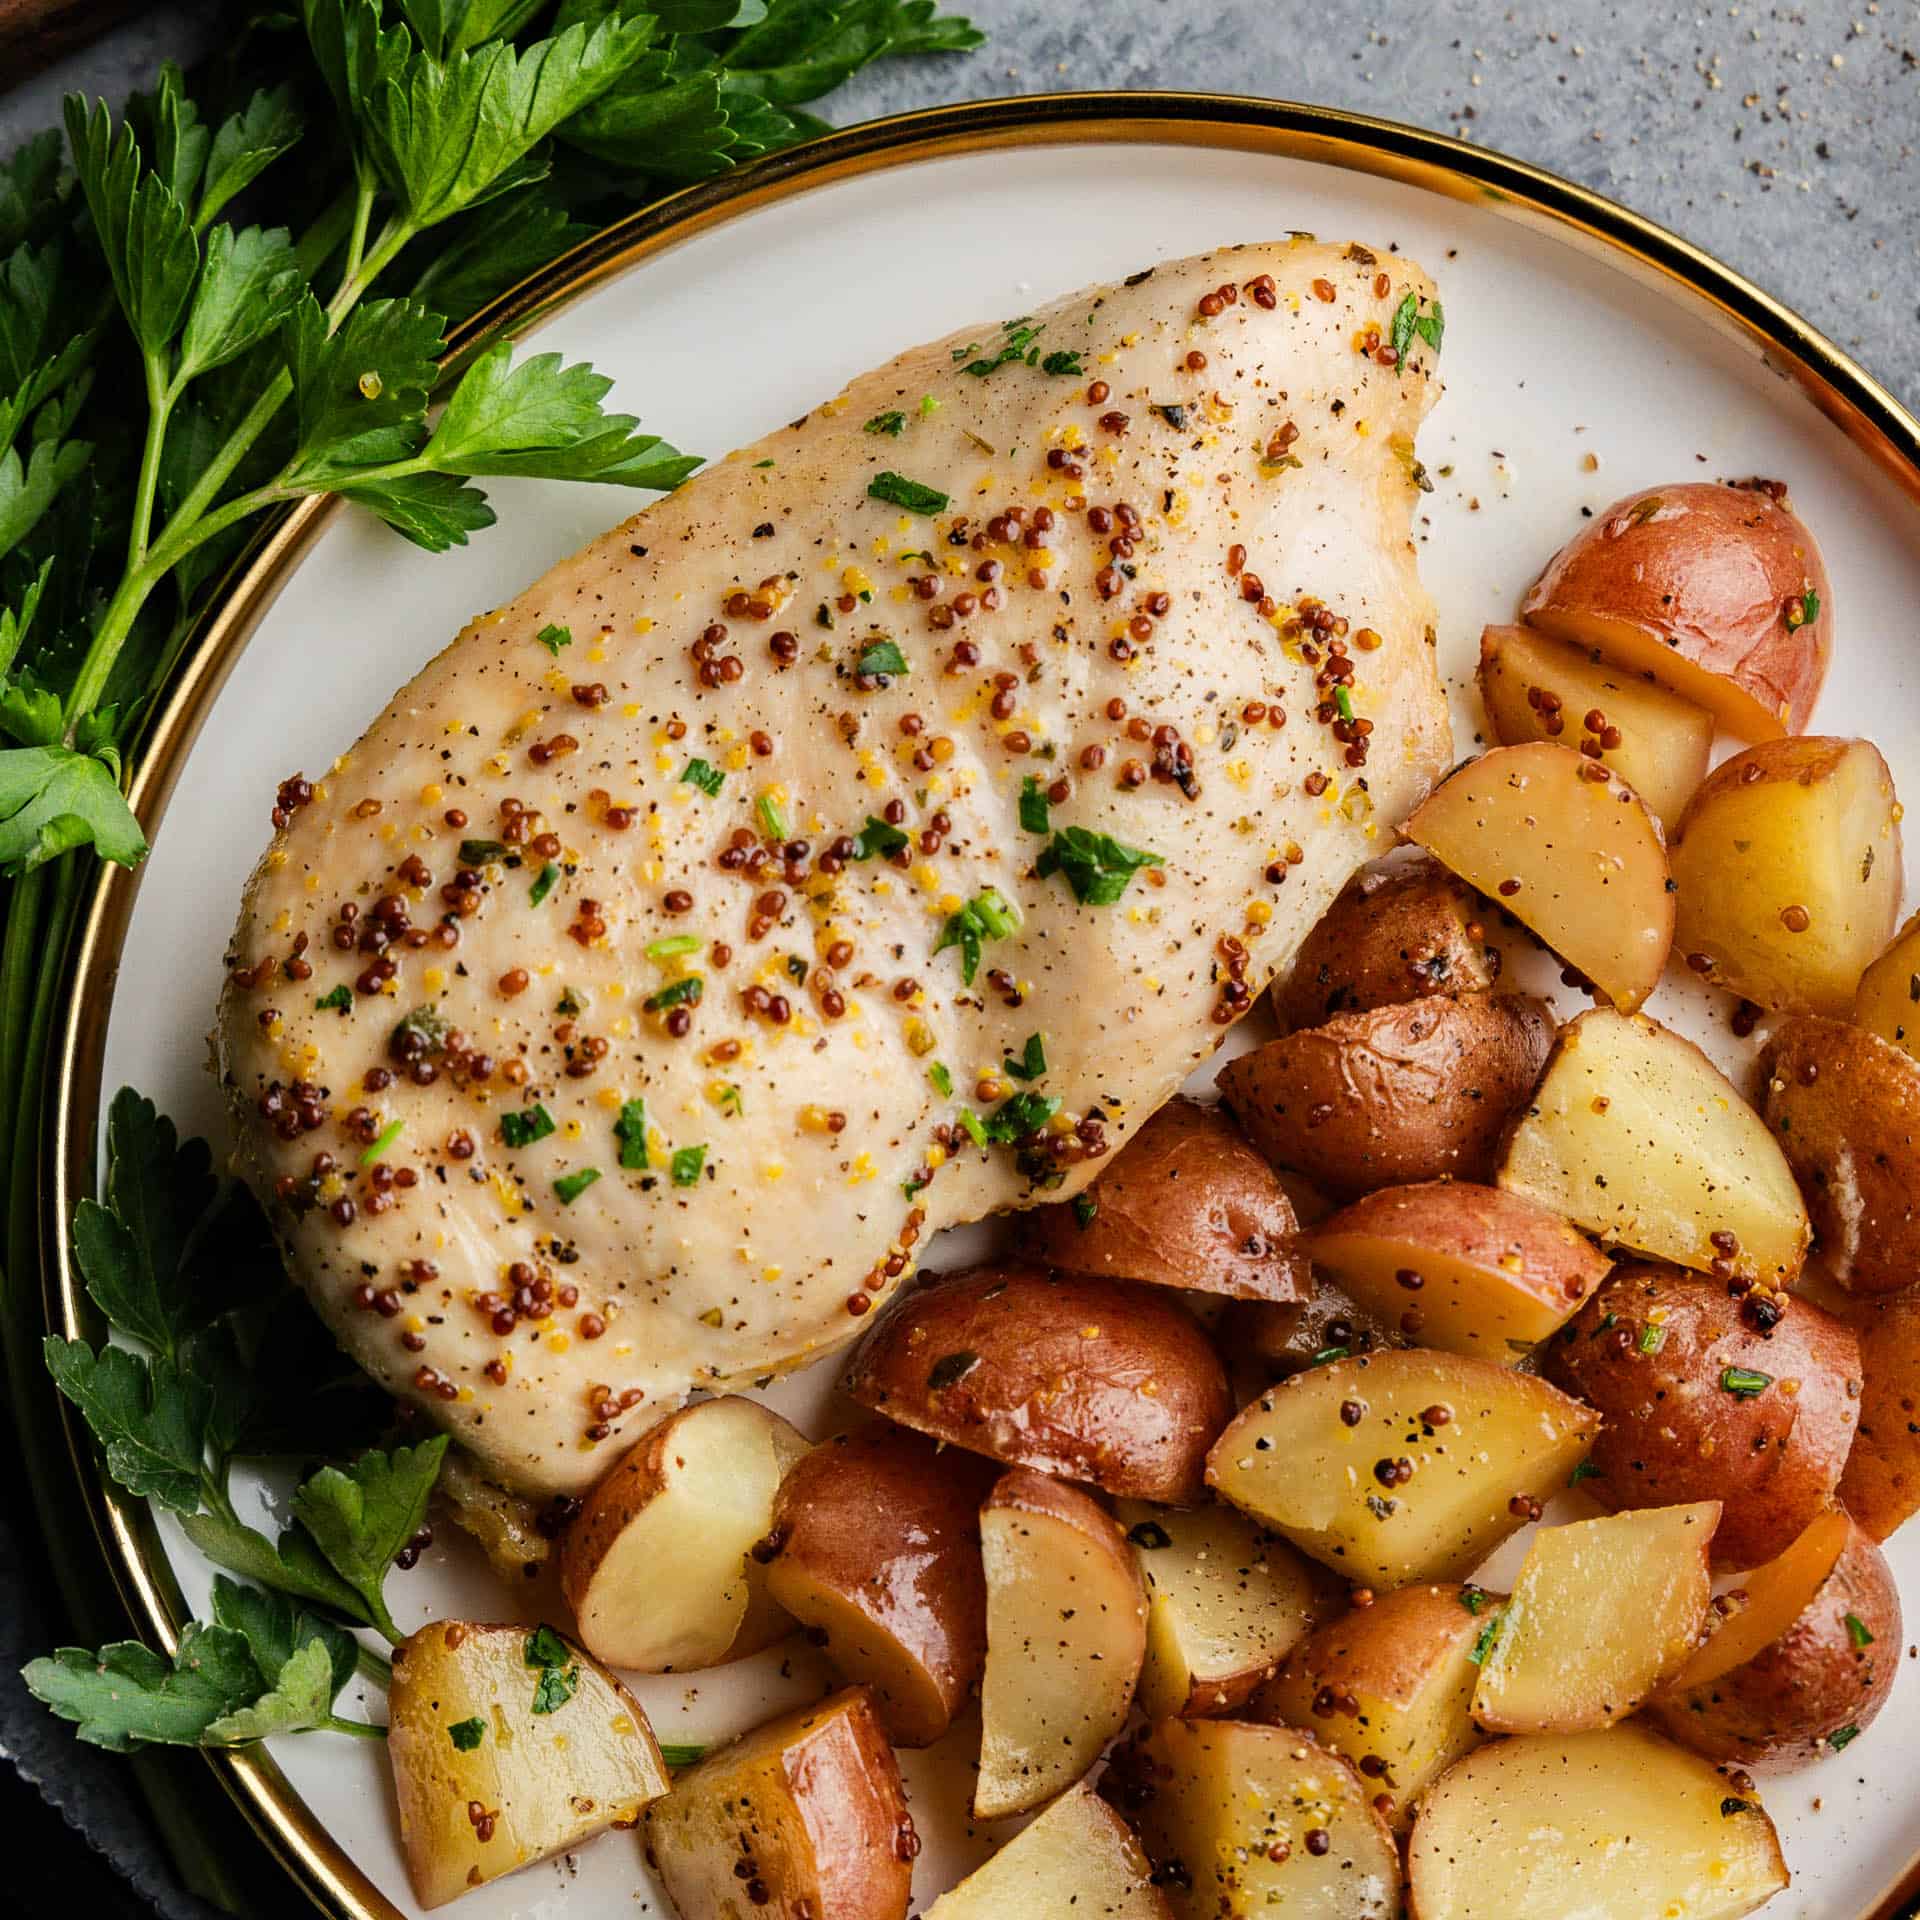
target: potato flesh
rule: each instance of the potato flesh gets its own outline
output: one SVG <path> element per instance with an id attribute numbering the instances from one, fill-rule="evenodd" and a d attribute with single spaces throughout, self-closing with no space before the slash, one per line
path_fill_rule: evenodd
<path id="1" fill-rule="evenodd" d="M 1852 1023 L 1870 1030 L 1920 1063 L 1920 914 L 1915 915 L 1903 926 L 1893 944 L 1863 972 L 1851 1012 Z"/>
<path id="2" fill-rule="evenodd" d="M 1669 1691 L 1677 1693 L 1713 1682 L 1757 1655 L 1794 1625 L 1825 1581 L 1848 1540 L 1848 1514 L 1836 1511 L 1821 1515 L 1776 1559 L 1740 1576 L 1737 1587 L 1746 1594 L 1746 1604 L 1723 1624 L 1668 1681 Z"/>
<path id="3" fill-rule="evenodd" d="M 1531 1197 L 1602 1239 L 1703 1271 L 1724 1257 L 1711 1243 L 1714 1233 L 1732 1232 L 1739 1244 L 1731 1257 L 1737 1274 L 1773 1282 L 1789 1280 L 1801 1270 L 1810 1234 L 1807 1213 L 1787 1162 L 1759 1117 L 1697 1047 L 1650 1019 L 1596 1008 L 1564 1027 L 1530 1106 L 1508 1137 L 1495 1184 Z"/>
<path id="4" fill-rule="evenodd" d="M 1286 1541 L 1263 1531 L 1236 1509 L 1220 1503 L 1184 1512 L 1126 1500 L 1116 1507 L 1145 1581 L 1148 1599 L 1147 1647 L 1140 1687 L 1140 1707 L 1151 1718 L 1218 1715 L 1236 1709 L 1311 1628 L 1320 1596 L 1314 1570 Z"/>
<path id="5" fill-rule="evenodd" d="M 1640 799 L 1622 781 L 1588 777 L 1595 764 L 1567 745 L 1541 742 L 1491 750 L 1453 774 L 1407 819 L 1403 832 L 1533 930 L 1559 955 L 1586 975 L 1622 1010 L 1636 1009 L 1658 983 L 1671 945 L 1674 915 L 1667 860 L 1658 827 Z"/>
<path id="6" fill-rule="evenodd" d="M 1292 1920 L 1389 1920 L 1399 1912 L 1400 1864 L 1388 1830 L 1370 1805 L 1371 1790 L 1347 1763 L 1296 1730 L 1229 1721 L 1172 1720 L 1155 1723 L 1115 1765 L 1124 1777 L 1131 1767 L 1153 1770 L 1152 1790 L 1133 1813 L 1148 1853 L 1164 1870 L 1163 1885 L 1178 1920 L 1262 1920 L 1277 1912 Z M 1308 1843 L 1317 1832 L 1327 1843 L 1323 1852 Z"/>
<path id="7" fill-rule="evenodd" d="M 1544 1529 L 1536 1535 L 1481 1665 L 1473 1699 L 1473 1718 L 1489 1732 L 1567 1733 L 1612 1725 L 1630 1713 L 1694 1654 L 1713 1597 L 1708 1550 L 1721 1513 L 1719 1501 L 1638 1510 Z"/>
<path id="8" fill-rule="evenodd" d="M 1170 1920 L 1166 1900 L 1152 1882 L 1152 1870 L 1127 1824 L 1084 1783 L 1059 1798 L 987 1862 L 927 1908 L 926 1920 Z"/>
<path id="9" fill-rule="evenodd" d="M 1282 1382 L 1244 1410 L 1214 1446 L 1208 1479 L 1227 1499 L 1351 1580 L 1379 1588 L 1463 1576 L 1524 1523 L 1510 1508 L 1518 1496 L 1549 1497 L 1584 1455 L 1598 1424 L 1588 1408 L 1544 1382 L 1483 1360 L 1414 1348 L 1331 1362 Z M 1405 1460 L 1412 1477 L 1389 1485 L 1380 1475 Z M 1446 1423 L 1429 1425 L 1422 1414 L 1445 1407 Z M 1361 1409 L 1351 1424 L 1342 1410 Z"/>
<path id="10" fill-rule="evenodd" d="M 1560 1735 L 1524 1735 L 1482 1746 L 1445 1773 L 1421 1800 L 1408 1851 L 1412 1915 L 1420 1920 L 1629 1920 L 1671 1915 L 1691 1920 L 1740 1920 L 1789 1883 L 1772 1823 L 1750 1793 L 1737 1793 L 1712 1765 L 1632 1723 L 1606 1730 Z"/>
<path id="11" fill-rule="evenodd" d="M 1527 626 L 1488 626 L 1482 639 L 1478 682 L 1495 736 L 1505 746 L 1550 738 L 1581 749 L 1597 748 L 1596 758 L 1631 786 L 1659 820 L 1675 822 L 1707 772 L 1714 731 L 1713 715 L 1668 690 L 1598 659 L 1591 651 L 1554 639 Z M 1602 745 L 1605 728 L 1618 729 L 1619 745 Z M 1598 712 L 1604 726 L 1600 733 L 1584 725 L 1589 715 Z M 1559 702 L 1557 709 L 1535 697 L 1552 694 Z"/>
<path id="12" fill-rule="evenodd" d="M 575 1659 L 578 1681 L 570 1697 L 546 1714 L 533 1711 L 542 1670 L 527 1663 L 530 1628 L 437 1621 L 417 1631 L 395 1653 L 387 1750 L 394 1770 L 401 1840 L 415 1897 L 423 1907 L 438 1907 L 470 1889 L 549 1855 L 573 1848 L 614 1824 L 633 1825 L 647 1803 L 668 1790 L 668 1777 L 645 1715 L 619 1682 L 583 1654 Z M 454 1730 L 471 1746 L 455 1745 Z"/>
<path id="13" fill-rule="evenodd" d="M 1865 971 L 1894 934 L 1902 883 L 1901 845 L 1892 777 L 1879 753 L 1869 742 L 1806 737 L 1762 743 L 1723 765 L 1702 788 L 1681 820 L 1670 860 L 1678 891 L 1675 941 L 1691 966 L 1725 988 L 1770 1009 L 1847 1016 Z"/>

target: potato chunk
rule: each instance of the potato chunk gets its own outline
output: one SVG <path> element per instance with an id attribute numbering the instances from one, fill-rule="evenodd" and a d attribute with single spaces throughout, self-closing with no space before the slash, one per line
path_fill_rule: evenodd
<path id="1" fill-rule="evenodd" d="M 1722 1510 L 1718 1500 L 1639 1510 L 1542 1529 L 1536 1534 L 1482 1659 L 1473 1698 L 1473 1717 L 1488 1732 L 1565 1733 L 1609 1726 L 1624 1718 L 1691 1657 L 1706 1625 L 1712 1593 L 1708 1550 Z"/>
<path id="2" fill-rule="evenodd" d="M 1684 1915 L 1687 1920 L 1735 1920 L 1753 1912 L 1790 1881 L 1772 1822 L 1751 1793 L 1735 1793 L 1726 1778 L 1706 1761 L 1631 1722 L 1617 1728 L 1564 1735 L 1526 1735 L 1481 1746 L 1442 1775 L 1419 1802 L 1408 1851 L 1412 1915 L 1420 1920 L 1649 1920 L 1651 1916 Z"/>
<path id="3" fill-rule="evenodd" d="M 1347 1762 L 1298 1729 L 1240 1722 L 1174 1719 L 1152 1724 L 1117 1754 L 1102 1787 L 1134 1819 L 1178 1920 L 1261 1920 L 1282 1913 L 1290 1920 L 1392 1920 L 1400 1911 L 1400 1865 L 1391 1833 L 1372 1803 L 1372 1788 Z"/>
<path id="4" fill-rule="evenodd" d="M 1463 1576 L 1524 1522 L 1526 1500 L 1555 1492 L 1587 1450 L 1599 1423 L 1588 1408 L 1540 1380 L 1488 1361 L 1420 1349 L 1333 1361 L 1282 1381 L 1244 1409 L 1209 1455 L 1208 1479 L 1223 1496 L 1354 1582 L 1380 1587 Z"/>
<path id="5" fill-rule="evenodd" d="M 981 1511 L 981 1529 L 988 1598 L 988 1644 L 982 1692 L 982 1747 L 973 1808 L 978 1819 L 992 1819 L 1038 1807 L 1084 1775 L 1125 1724 L 1145 1653 L 1147 1607 L 1144 1587 L 1131 1550 L 1106 1511 L 1081 1490 L 1022 1467 L 1003 1475 Z"/>
<path id="6" fill-rule="evenodd" d="M 1792 1171 L 1766 1126 L 1700 1049 L 1650 1018 L 1595 1008 L 1563 1029 L 1529 1108 L 1508 1136 L 1496 1179 L 1499 1186 L 1528 1195 L 1599 1237 L 1703 1271 L 1730 1259 L 1736 1275 L 1781 1285 L 1799 1273 L 1812 1231 Z"/>
<path id="7" fill-rule="evenodd" d="M 1479 686 L 1495 736 L 1505 746 L 1549 738 L 1579 749 L 1624 779 L 1663 823 L 1675 821 L 1706 774 L 1714 732 L 1713 715 L 1642 677 L 1613 667 L 1593 650 L 1558 641 L 1528 626 L 1490 625 L 1482 633 Z"/>
<path id="8" fill-rule="evenodd" d="M 1871 1301 L 1855 1317 L 1864 1386 L 1860 1397 L 1858 1429 L 1837 1490 L 1840 1503 L 1874 1539 L 1884 1541 L 1920 1508 L 1920 1294 L 1911 1291 Z"/>
<path id="9" fill-rule="evenodd" d="M 1850 1016 L 1852 1021 L 1920 1062 L 1920 912 L 1905 922 L 1892 944 L 1862 974 Z"/>
<path id="10" fill-rule="evenodd" d="M 1892 938 L 1902 889 L 1901 839 L 1892 777 L 1880 752 L 1867 741 L 1808 736 L 1759 743 L 1725 762 L 1702 785 L 1679 823 L 1670 858 L 1678 893 L 1675 943 L 1692 970 L 1766 1008 L 1844 1017 L 1852 1007 L 1864 972 Z"/>
<path id="11" fill-rule="evenodd" d="M 667 1772 L 643 1710 L 616 1678 L 549 1628 L 435 1621 L 410 1636 L 394 1653 L 387 1749 L 396 1785 L 401 1842 L 415 1899 L 429 1909 L 537 1860 L 575 1847 L 612 1825 L 634 1826 L 644 1806 L 669 1788 Z"/>
<path id="12" fill-rule="evenodd" d="M 1552 950 L 1594 981 L 1622 1012 L 1638 1008 L 1659 981 L 1673 937 L 1674 913 L 1667 858 L 1658 825 L 1633 789 L 1570 747 L 1548 741 L 1491 750 L 1453 773 L 1406 821 L 1402 831 L 1535 932 Z"/>

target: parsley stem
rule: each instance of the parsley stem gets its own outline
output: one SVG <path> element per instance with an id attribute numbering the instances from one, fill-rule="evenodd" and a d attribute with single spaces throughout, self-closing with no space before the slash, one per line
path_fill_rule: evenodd
<path id="1" fill-rule="evenodd" d="M 364 1646 L 358 1646 L 356 1654 L 357 1669 L 365 1679 L 384 1688 L 390 1688 L 393 1678 L 392 1663 L 384 1656 Z"/>
<path id="2" fill-rule="evenodd" d="M 376 185 L 370 178 L 357 178 L 347 238 L 347 252 L 342 274 L 343 283 L 351 283 L 359 271 L 365 255 L 366 243 L 376 192 Z"/>
<path id="3" fill-rule="evenodd" d="M 384 1740 L 389 1736 L 387 1727 L 329 1713 L 316 1724 L 323 1729 L 367 1739 Z"/>
<path id="4" fill-rule="evenodd" d="M 129 572 L 138 568 L 146 553 L 157 494 L 160 462 L 175 395 L 170 388 L 165 352 L 143 355 L 148 416 L 130 525 L 127 564 Z"/>

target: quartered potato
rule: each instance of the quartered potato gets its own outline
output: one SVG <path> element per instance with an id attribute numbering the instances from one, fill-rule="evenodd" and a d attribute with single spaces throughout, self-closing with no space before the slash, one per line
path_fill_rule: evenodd
<path id="1" fill-rule="evenodd" d="M 1465 1575 L 1526 1521 L 1529 1501 L 1542 1501 L 1560 1488 L 1590 1445 L 1599 1422 L 1591 1410 L 1541 1380 L 1488 1360 L 1415 1349 L 1333 1361 L 1282 1381 L 1246 1408 L 1220 1438 L 1209 1455 L 1208 1480 L 1226 1498 L 1353 1582 L 1382 1588 Z"/>
<path id="2" fill-rule="evenodd" d="M 1145 1580 L 1149 1607 L 1146 1656 L 1140 1686 L 1140 1706 L 1150 1718 L 1221 1715 L 1237 1710 L 1265 1680 L 1328 1605 L 1325 1573 L 1281 1538 L 1260 1528 L 1233 1507 L 1216 1502 L 1187 1512 L 1122 1501 L 1116 1510 Z"/>
<path id="3" fill-rule="evenodd" d="M 1784 1284 L 1800 1272 L 1812 1230 L 1788 1161 L 1766 1125 L 1698 1047 L 1648 1017 L 1595 1008 L 1564 1027 L 1530 1104 L 1508 1135 L 1496 1176 L 1498 1186 L 1527 1195 L 1602 1239 L 1693 1268 L 1720 1270 L 1772 1285 Z"/>
<path id="4" fill-rule="evenodd" d="M 756 1401 L 732 1395 L 687 1406 L 656 1424 L 590 1494 L 563 1536 L 560 1553 L 561 1582 L 588 1648 L 614 1665 L 645 1672 L 691 1671 L 757 1653 L 792 1631 L 793 1621 L 766 1597 L 764 1575 L 750 1551 L 767 1533 L 780 1480 L 810 1444 L 792 1425 Z"/>
<path id="5" fill-rule="evenodd" d="M 1234 1302 L 1222 1317 L 1217 1334 L 1222 1349 L 1267 1378 L 1283 1377 L 1333 1357 L 1411 1344 L 1391 1326 L 1376 1321 L 1333 1281 L 1322 1277 L 1311 1299 L 1297 1303 Z"/>
<path id="6" fill-rule="evenodd" d="M 1480 1727 L 1495 1733 L 1566 1733 L 1610 1726 L 1627 1716 L 1692 1657 L 1706 1627 L 1713 1593 L 1708 1550 L 1722 1511 L 1718 1500 L 1644 1509 L 1542 1529 L 1536 1535 L 1481 1657 L 1471 1710 Z"/>
<path id="7" fill-rule="evenodd" d="M 1876 1540 L 1884 1541 L 1920 1508 L 1920 1293 L 1909 1291 L 1864 1303 L 1854 1314 L 1864 1385 L 1860 1398 L 1858 1427 L 1837 1491 L 1844 1509 Z"/>
<path id="8" fill-rule="evenodd" d="M 715 1751 L 675 1780 L 671 1790 L 646 1810 L 647 1856 L 684 1920 L 906 1920 L 918 1839 L 905 1801 L 897 1764 L 865 1688 L 852 1688 L 760 1727 Z"/>
<path id="9" fill-rule="evenodd" d="M 1286 1660 L 1275 1680 L 1257 1695 L 1249 1717 L 1309 1729 L 1348 1760 L 1389 1804 L 1385 1817 L 1398 1829 L 1409 1818 L 1414 1799 L 1431 1780 L 1483 1738 L 1470 1713 L 1477 1669 L 1473 1660 L 1495 1618 L 1502 1596 L 1451 1583 L 1403 1586 L 1316 1629 Z"/>
<path id="10" fill-rule="evenodd" d="M 1646 1709 L 1673 1738 L 1713 1759 L 1762 1771 L 1792 1770 L 1843 1749 L 1869 1725 L 1884 1705 L 1905 1654 L 1900 1601 L 1891 1570 L 1873 1540 L 1842 1511 L 1818 1517 L 1779 1558 L 1745 1575 L 1716 1605 L 1725 1616 L 1717 1631 Z"/>
<path id="11" fill-rule="evenodd" d="M 1282 1913 L 1290 1920 L 1397 1920 L 1401 1879 L 1398 1852 L 1386 1823 L 1372 1803 L 1373 1789 L 1347 1762 L 1298 1729 L 1226 1720 L 1173 1720 L 1154 1722 L 1117 1753 L 1101 1787 L 1134 1822 L 1178 1920 L 1263 1920 Z"/>
<path id="12" fill-rule="evenodd" d="M 927 1909 L 923 1920 L 1173 1920 L 1165 1897 L 1155 1883 L 1153 1869 L 1129 1826 L 1089 1785 L 1081 1784 L 1061 1796 L 991 1858 Z"/>
<path id="13" fill-rule="evenodd" d="M 1575 748 L 1620 776 L 1661 822 L 1675 822 L 1707 772 L 1715 725 L 1712 714 L 1636 674 L 1611 666 L 1596 651 L 1555 639 L 1529 626 L 1489 625 L 1482 634 L 1478 679 L 1493 734 L 1505 746 L 1550 739 Z"/>
<path id="14" fill-rule="evenodd" d="M 1674 903 L 1660 827 L 1633 789 L 1569 745 L 1547 741 L 1493 749 L 1457 770 L 1408 817 L 1401 831 L 1531 929 L 1557 954 L 1593 981 L 1622 1012 L 1636 1009 L 1660 980 L 1673 936 Z"/>
<path id="15" fill-rule="evenodd" d="M 1679 823 L 1669 856 L 1678 893 L 1675 944 L 1692 971 L 1764 1007 L 1846 1017 L 1865 973 L 1893 936 L 1904 881 L 1898 809 L 1891 774 L 1878 750 L 1868 741 L 1808 736 L 1763 742 L 1725 761 L 1701 786 Z"/>
<path id="16" fill-rule="evenodd" d="M 611 1826 L 633 1827 L 647 1804 L 668 1789 L 668 1775 L 644 1712 L 615 1676 L 549 1628 L 436 1621 L 414 1633 L 394 1652 L 387 1747 L 396 1786 L 401 1841 L 414 1898 L 429 1909 L 540 1859 L 571 1849 Z"/>
<path id="17" fill-rule="evenodd" d="M 1563 1735 L 1526 1735 L 1482 1745 L 1443 1774 L 1421 1799 L 1407 1850 L 1411 1920 L 1737 1920 L 1757 1909 L 1790 1882 L 1773 1824 L 1751 1792 L 1740 1791 L 1708 1762 L 1632 1722 L 1615 1728 Z"/>
<path id="18" fill-rule="evenodd" d="M 1564 1219 L 1523 1195 L 1460 1180 L 1386 1189 L 1357 1200 L 1304 1236 L 1304 1249 L 1369 1316 L 1428 1346 L 1513 1364 L 1563 1323 L 1611 1270 L 1608 1260 Z"/>
<path id="19" fill-rule="evenodd" d="M 1086 1493 L 1023 1467 L 1003 1475 L 980 1513 L 988 1600 L 986 1665 L 982 1689 L 982 1746 L 973 1810 L 978 1819 L 993 1819 L 1038 1807 L 1083 1776 L 1122 1728 L 1131 1707 L 1145 1652 L 1147 1608 L 1144 1586 L 1132 1552 L 1108 1513 Z"/>
<path id="20" fill-rule="evenodd" d="M 1905 923 L 1890 946 L 1870 964 L 1862 975 L 1850 1016 L 1852 1022 L 1906 1052 L 1912 1058 L 1920 1062 L 1920 912 Z"/>

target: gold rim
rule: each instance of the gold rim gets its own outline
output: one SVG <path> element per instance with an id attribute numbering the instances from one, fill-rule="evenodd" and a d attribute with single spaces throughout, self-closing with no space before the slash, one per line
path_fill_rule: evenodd
<path id="1" fill-rule="evenodd" d="M 1398 123 L 1301 104 L 1179 93 L 1091 93 L 998 101 L 920 111 L 839 133 L 682 192 L 613 226 L 510 292 L 459 332 L 449 356 L 457 360 L 500 335 L 520 335 L 636 265 L 727 220 L 845 178 L 983 150 L 1062 144 L 1177 144 L 1304 160 L 1378 176 L 1494 211 L 1594 253 L 1712 322 L 1794 386 L 1920 504 L 1920 425 L 1883 386 L 1792 311 L 1678 236 L 1587 190 L 1531 166 Z M 94 1183 L 106 1020 L 140 876 L 109 866 L 95 886 L 79 936 L 76 988 L 62 1024 L 52 1096 L 51 1177 L 41 1183 L 43 1284 L 49 1324 L 69 1337 L 97 1330 L 61 1226 Z M 216 697 L 249 639 L 336 507 L 319 499 L 297 507 L 265 532 L 214 614 L 157 718 L 130 796 L 150 839 Z M 343 1920 L 403 1920 L 262 1751 L 208 1756 L 257 1831 L 318 1908 Z M 126 1603 L 143 1633 L 171 1651 L 188 1612 L 145 1504 L 124 1496 L 100 1475 L 83 1425 L 63 1406 L 68 1444 L 95 1529 Z M 1918 1857 L 1862 1920 L 1893 1920 L 1920 1884 Z"/>

